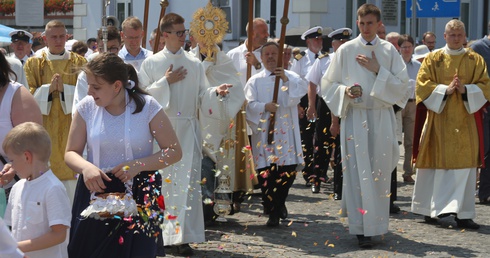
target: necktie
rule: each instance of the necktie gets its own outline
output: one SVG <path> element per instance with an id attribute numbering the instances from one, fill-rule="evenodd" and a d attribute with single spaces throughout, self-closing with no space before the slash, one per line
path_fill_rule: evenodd
<path id="1" fill-rule="evenodd" d="M 367 42 L 366 45 L 372 45 L 371 42 Z"/>
<path id="2" fill-rule="evenodd" d="M 317 59 L 319 55 L 320 54 L 315 54 L 315 59 Z"/>
<path id="3" fill-rule="evenodd" d="M 24 60 L 20 60 L 23 66 L 24 63 Z"/>

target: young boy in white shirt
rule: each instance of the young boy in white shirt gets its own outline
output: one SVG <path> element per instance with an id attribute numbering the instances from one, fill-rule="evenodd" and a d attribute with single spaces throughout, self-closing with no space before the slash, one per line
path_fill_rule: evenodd
<path id="1" fill-rule="evenodd" d="M 12 188 L 5 215 L 5 222 L 12 227 L 12 235 L 18 242 L 18 248 L 31 258 L 38 257 L 67 257 L 66 238 L 71 219 L 71 211 L 70 202 L 65 188 L 59 179 L 53 174 L 48 164 L 51 152 L 51 140 L 46 130 L 39 124 L 32 122 L 25 122 L 13 128 L 6 136 L 2 146 L 14 169 L 21 179 Z"/>

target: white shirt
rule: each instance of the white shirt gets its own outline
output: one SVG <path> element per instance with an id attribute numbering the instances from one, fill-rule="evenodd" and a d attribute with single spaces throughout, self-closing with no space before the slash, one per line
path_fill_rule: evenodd
<path id="1" fill-rule="evenodd" d="M 246 44 L 243 44 L 229 51 L 227 54 L 232 60 L 236 70 L 238 71 L 242 85 L 245 85 L 247 81 L 246 77 L 247 75 L 247 62 L 246 64 L 245 54 L 249 52 L 246 46 Z M 261 58 L 261 47 L 257 49 L 255 49 L 252 53 L 254 54 L 258 61 L 262 63 Z M 258 73 L 264 69 L 262 66 L 262 68 L 257 70 L 253 65 L 251 68 L 251 76 L 252 76 Z"/>
<path id="2" fill-rule="evenodd" d="M 332 58 L 334 54 L 333 53 L 321 58 L 317 58 L 306 75 L 305 78 L 307 82 L 311 82 L 316 85 L 317 85 L 317 94 L 321 95 L 321 86 L 320 88 L 321 79 L 325 73 L 329 66 Z"/>
<path id="3" fill-rule="evenodd" d="M 295 72 L 296 74 L 300 75 L 301 78 L 305 78 L 306 75 L 309 71 L 316 59 L 314 55 L 317 55 L 308 49 L 306 51 L 305 49 L 305 54 L 300 60 L 294 59 L 291 69 L 291 71 Z M 320 52 L 317 54 L 319 55 L 322 53 Z"/>
<path id="4" fill-rule="evenodd" d="M 17 182 L 12 188 L 6 210 L 5 215 L 5 223 L 12 226 L 12 234 L 17 241 L 33 239 L 41 236 L 49 232 L 51 226 L 58 225 L 62 225 L 70 227 L 71 219 L 71 205 L 65 188 L 59 179 L 55 176 L 50 169 L 36 179 L 29 181 L 23 179 Z M 40 258 L 50 257 L 54 258 L 67 256 L 66 242 L 41 250 L 26 253 L 26 256 L 33 258 L 39 257 Z"/>

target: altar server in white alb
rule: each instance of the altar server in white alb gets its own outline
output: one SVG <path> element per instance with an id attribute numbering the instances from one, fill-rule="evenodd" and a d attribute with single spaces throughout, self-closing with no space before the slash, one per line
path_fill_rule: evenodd
<path id="1" fill-rule="evenodd" d="M 281 66 L 277 66 L 279 47 L 276 42 L 268 42 L 262 47 L 261 54 L 265 70 L 251 77 L 245 87 L 245 94 L 248 104 L 246 112 L 247 116 L 247 121 L 252 130 L 252 151 L 256 167 L 257 175 L 262 192 L 262 198 L 264 206 L 264 212 L 270 216 L 266 226 L 279 226 L 279 218 L 287 218 L 287 212 L 285 204 L 289 189 L 295 178 L 297 165 L 303 164 L 301 141 L 299 130 L 298 113 L 297 104 L 307 91 L 307 83 L 293 72 L 285 71 Z M 277 103 L 273 103 L 274 85 L 276 75 L 281 78 L 279 86 Z M 275 112 L 275 128 L 269 128 L 269 120 L 271 112 Z M 272 129 L 274 138 L 272 144 L 268 144 L 268 134 Z"/>
<path id="2" fill-rule="evenodd" d="M 348 216 L 350 234 L 357 235 L 360 247 L 372 247 L 371 236 L 382 235 L 388 232 L 390 188 L 391 173 L 399 159 L 399 149 L 396 136 L 396 121 L 392 105 L 397 105 L 403 108 L 410 96 L 406 86 L 408 77 L 405 65 L 401 57 L 392 44 L 377 37 L 376 32 L 381 23 L 380 18 L 380 10 L 373 4 L 364 4 L 357 11 L 357 24 L 361 33 L 358 37 L 344 44 L 337 50 L 327 71 L 322 80 L 322 87 L 321 91 L 326 102 L 333 114 L 341 118 L 341 150 L 344 169 L 343 175 L 344 185 L 342 200 L 342 216 Z M 361 85 L 362 91 L 359 86 L 353 87 L 357 83 Z"/>
<path id="3" fill-rule="evenodd" d="M 166 44 L 163 50 L 148 58 L 142 63 L 139 75 L 140 82 L 146 89 L 161 104 L 169 118 L 176 133 L 183 150 L 183 157 L 181 161 L 163 170 L 163 184 L 162 193 L 166 199 L 167 215 L 164 222 L 163 242 L 167 246 L 174 246 L 179 255 L 188 255 L 192 254 L 189 243 L 205 242 L 203 213 L 202 209 L 200 184 L 201 176 L 202 141 L 198 117 L 198 108 L 209 114 L 209 110 L 219 110 L 219 96 L 226 96 L 231 85 L 225 84 L 215 87 L 209 87 L 204 70 L 199 60 L 182 49 L 188 30 L 185 29 L 184 20 L 179 14 L 169 13 L 163 17 L 160 23 L 160 29 Z"/>

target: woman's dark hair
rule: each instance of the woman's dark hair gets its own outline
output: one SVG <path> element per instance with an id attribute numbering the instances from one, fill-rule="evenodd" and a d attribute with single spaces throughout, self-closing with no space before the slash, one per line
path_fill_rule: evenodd
<path id="1" fill-rule="evenodd" d="M 15 79 L 17 82 L 17 76 L 13 71 L 11 68 L 10 64 L 7 60 L 5 56 L 1 50 L 0 52 L 0 88 L 1 88 L 7 85 L 10 81 L 10 75 L 12 74 L 14 75 L 16 79 Z"/>
<path id="2" fill-rule="evenodd" d="M 124 63 L 124 61 L 117 55 L 110 52 L 98 54 L 91 62 L 87 63 L 83 69 L 86 73 L 90 73 L 97 77 L 101 78 L 108 83 L 113 83 L 119 80 L 122 82 L 123 86 L 127 91 L 130 99 L 135 101 L 136 108 L 133 114 L 140 113 L 146 103 L 143 95 L 147 95 L 149 94 L 139 87 L 139 83 L 137 73 L 132 65 Z M 133 81 L 135 85 L 132 89 L 128 89 L 129 80 Z"/>

